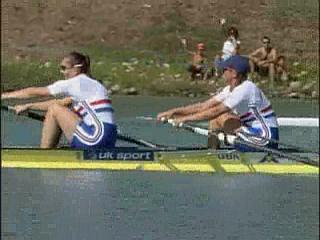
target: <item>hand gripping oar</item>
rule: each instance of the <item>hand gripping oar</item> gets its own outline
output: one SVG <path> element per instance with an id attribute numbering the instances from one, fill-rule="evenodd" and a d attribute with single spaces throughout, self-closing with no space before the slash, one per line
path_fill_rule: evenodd
<path id="1" fill-rule="evenodd" d="M 123 134 L 118 131 L 117 135 L 117 139 L 128 142 L 133 143 L 137 145 L 150 148 L 155 148 L 164 147 L 166 146 L 154 144 L 147 141 L 141 139 L 137 139 L 127 135 Z M 43 122 L 45 120 L 45 116 L 35 112 L 30 111 L 26 111 L 20 114 L 20 115 L 36 120 Z M 7 111 L 15 111 L 15 108 L 12 106 L 1 105 L 1 109 Z"/>
<path id="2" fill-rule="evenodd" d="M 270 148 L 269 147 L 261 146 L 243 140 L 237 136 L 236 135 L 226 134 L 222 132 L 214 132 L 210 133 L 213 134 L 217 136 L 220 141 L 226 142 L 231 145 L 240 144 L 257 149 L 257 150 L 272 154 L 299 162 L 314 166 L 319 167 L 319 161 L 314 160 L 309 158 L 283 152 L 279 150 Z M 175 120 L 169 118 L 168 123 L 172 125 L 204 136 L 208 136 L 209 134 L 209 130 L 198 127 L 195 127 L 191 125 L 184 123 L 182 123 L 177 126 L 174 121 Z"/>

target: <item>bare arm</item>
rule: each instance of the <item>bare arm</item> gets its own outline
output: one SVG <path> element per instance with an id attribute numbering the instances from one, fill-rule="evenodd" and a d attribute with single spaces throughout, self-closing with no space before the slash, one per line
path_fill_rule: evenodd
<path id="1" fill-rule="evenodd" d="M 257 57 L 260 53 L 261 52 L 261 48 L 256 49 L 254 52 L 253 52 L 249 54 L 249 59 L 257 59 Z"/>
<path id="2" fill-rule="evenodd" d="M 231 111 L 231 110 L 222 103 L 220 103 L 214 108 L 210 107 L 212 108 L 202 109 L 204 110 L 194 114 L 192 114 L 182 117 L 175 119 L 176 123 L 191 121 L 192 121 L 211 120 L 216 118 L 225 113 Z"/>
<path id="3" fill-rule="evenodd" d="M 277 53 L 275 49 L 273 48 L 271 51 L 271 52 L 268 59 L 264 61 L 267 63 L 275 63 L 277 58 Z"/>
<path id="4" fill-rule="evenodd" d="M 50 105 L 51 106 L 53 104 L 57 104 L 68 107 L 69 106 L 72 104 L 72 99 L 69 97 L 61 99 L 55 99 L 41 102 L 29 103 L 21 105 L 16 105 L 15 108 L 17 114 L 18 114 L 27 110 L 36 110 L 47 111 Z"/>
<path id="5" fill-rule="evenodd" d="M 169 119 L 175 117 L 183 116 L 191 114 L 194 114 L 201 111 L 204 111 L 204 109 L 212 108 L 220 103 L 213 97 L 208 100 L 204 102 L 192 104 L 187 106 L 176 108 L 169 110 L 165 112 L 159 113 L 157 117 L 158 120 L 161 120 L 161 118 Z"/>
<path id="6" fill-rule="evenodd" d="M 14 98 L 19 99 L 23 99 L 35 97 L 41 97 L 50 96 L 50 93 L 47 87 L 30 87 L 24 89 L 18 90 L 11 92 L 6 92 L 1 94 L 1 99 L 9 99 Z"/>

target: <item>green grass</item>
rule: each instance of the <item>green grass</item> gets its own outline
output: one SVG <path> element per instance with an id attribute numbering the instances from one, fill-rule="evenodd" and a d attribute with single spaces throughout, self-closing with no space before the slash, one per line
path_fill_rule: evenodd
<path id="1" fill-rule="evenodd" d="M 193 86 L 185 69 L 187 61 L 186 55 L 181 54 L 178 58 L 173 58 L 172 56 L 150 51 L 126 49 L 115 50 L 100 46 L 92 46 L 80 49 L 80 51 L 90 55 L 92 60 L 92 73 L 95 78 L 103 81 L 106 86 L 118 84 L 122 89 L 131 87 L 135 87 L 140 94 L 165 95 L 180 95 L 189 93 L 193 93 L 196 95 L 205 94 L 207 89 L 204 85 Z M 59 63 L 53 61 L 45 62 L 32 61 L 10 62 L 2 65 L 2 90 L 14 89 L 32 86 L 43 86 L 63 78 L 59 71 Z"/>
<path id="2" fill-rule="evenodd" d="M 119 49 L 115 50 L 104 46 L 95 46 L 78 49 L 91 56 L 92 62 L 92 73 L 95 78 L 103 81 L 106 86 L 110 87 L 117 84 L 123 89 L 133 87 L 137 89 L 139 94 L 156 95 L 176 95 L 193 96 L 206 95 L 214 91 L 219 87 L 223 86 L 224 80 L 217 81 L 217 85 L 209 85 L 206 83 L 195 84 L 190 81 L 189 75 L 186 69 L 190 56 L 181 52 L 174 54 L 157 51 L 133 49 Z M 54 61 L 44 62 L 40 62 L 35 60 L 16 62 L 13 60 L 2 65 L 2 90 L 14 89 L 31 86 L 44 86 L 62 78 L 62 75 L 58 72 L 59 63 Z M 304 85 L 313 81 L 319 82 L 318 71 L 318 63 L 306 61 L 305 62 L 289 63 L 290 75 L 290 81 L 284 82 L 277 81 L 275 85 L 277 89 L 281 88 L 285 89 L 291 81 L 301 81 Z M 264 88 L 268 88 L 267 84 L 259 85 Z M 319 88 L 315 85 L 314 89 L 319 92 Z"/>

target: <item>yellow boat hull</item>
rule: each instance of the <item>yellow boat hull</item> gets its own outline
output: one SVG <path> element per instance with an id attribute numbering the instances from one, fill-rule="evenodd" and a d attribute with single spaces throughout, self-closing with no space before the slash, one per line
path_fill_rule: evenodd
<path id="1" fill-rule="evenodd" d="M 318 167 L 308 165 L 292 161 L 268 162 L 259 162 L 264 155 L 261 153 L 223 153 L 208 151 L 178 152 L 156 152 L 153 161 L 131 160 L 83 160 L 83 151 L 75 150 L 56 150 L 14 149 L 4 149 L 1 151 L 2 157 L 1 168 L 8 168 L 45 169 L 74 169 L 97 170 L 120 170 L 127 171 L 131 170 L 144 171 L 177 172 L 214 173 L 230 173 L 237 174 L 248 173 L 254 174 L 258 173 L 265 174 L 289 174 L 312 175 L 318 175 L 320 171 Z"/>

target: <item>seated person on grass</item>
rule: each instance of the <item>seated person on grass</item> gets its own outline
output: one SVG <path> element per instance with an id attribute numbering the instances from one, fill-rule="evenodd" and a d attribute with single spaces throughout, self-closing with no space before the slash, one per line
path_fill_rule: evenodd
<path id="1" fill-rule="evenodd" d="M 204 53 L 205 49 L 205 45 L 203 43 L 199 43 L 198 42 L 197 47 L 195 52 L 187 50 L 187 52 L 191 54 L 192 56 L 192 61 L 188 68 L 188 71 L 191 72 L 191 79 L 194 80 L 198 78 L 199 76 L 202 80 L 206 80 L 207 76 L 207 72 L 208 68 L 207 63 L 207 59 Z"/>
<path id="2" fill-rule="evenodd" d="M 279 56 L 278 56 L 276 61 L 275 68 L 275 74 L 277 78 L 283 81 L 287 81 L 288 79 L 288 71 L 287 66 L 285 60 L 286 62 L 286 60 L 285 56 L 281 55 Z"/>
<path id="3" fill-rule="evenodd" d="M 273 83 L 274 78 L 275 74 L 275 65 L 277 57 L 277 54 L 276 49 L 271 46 L 271 41 L 269 37 L 265 36 L 264 36 L 262 40 L 262 42 L 263 46 L 257 49 L 249 55 L 249 57 L 250 61 L 249 61 L 251 73 L 253 73 L 256 71 L 261 74 L 262 72 L 262 74 L 267 72 L 269 76 L 271 82 Z"/>

